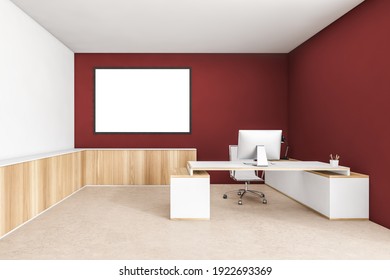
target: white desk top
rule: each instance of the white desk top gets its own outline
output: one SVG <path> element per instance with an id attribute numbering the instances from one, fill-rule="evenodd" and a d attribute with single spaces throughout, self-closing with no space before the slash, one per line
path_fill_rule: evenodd
<path id="1" fill-rule="evenodd" d="M 338 172 L 349 175 L 350 169 L 351 168 L 342 166 L 334 167 L 327 163 L 316 161 L 269 161 L 268 166 L 258 166 L 245 163 L 241 161 L 188 161 L 187 168 L 190 174 L 193 174 L 193 171 L 221 171 L 244 170 L 253 170 L 276 171 L 331 171 Z"/>

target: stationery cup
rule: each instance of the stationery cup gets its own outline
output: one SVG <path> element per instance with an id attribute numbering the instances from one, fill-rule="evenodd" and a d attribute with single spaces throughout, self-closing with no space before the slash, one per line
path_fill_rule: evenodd
<path id="1" fill-rule="evenodd" d="M 339 164 L 339 160 L 330 160 L 330 165 L 333 167 L 337 167 Z"/>

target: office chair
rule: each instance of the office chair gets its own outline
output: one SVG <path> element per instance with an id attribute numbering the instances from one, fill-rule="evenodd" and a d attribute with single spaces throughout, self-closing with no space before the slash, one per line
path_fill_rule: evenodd
<path id="1" fill-rule="evenodd" d="M 223 195 L 223 199 L 227 199 L 227 194 L 232 192 L 236 192 L 239 197 L 238 204 L 242 206 L 242 200 L 243 196 L 247 193 L 257 196 L 261 199 L 263 204 L 267 204 L 267 200 L 265 197 L 264 193 L 260 192 L 261 191 L 252 190 L 248 188 L 250 182 L 264 182 L 263 175 L 263 171 L 261 177 L 258 176 L 257 172 L 253 171 L 230 171 L 230 177 L 234 180 L 240 182 L 245 182 L 245 189 L 240 189 L 227 192 Z M 237 154 L 237 145 L 229 145 L 229 161 L 238 161 Z"/>

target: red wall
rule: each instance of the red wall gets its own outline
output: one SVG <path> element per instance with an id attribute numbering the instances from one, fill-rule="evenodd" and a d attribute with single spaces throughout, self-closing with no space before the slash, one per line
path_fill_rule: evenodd
<path id="1" fill-rule="evenodd" d="M 237 144 L 238 129 L 283 129 L 287 133 L 287 88 L 288 78 L 287 55 L 283 54 L 178 54 L 75 54 L 75 148 L 115 148 L 119 147 L 128 148 L 148 148 L 155 147 L 164 148 L 193 147 L 198 149 L 198 160 L 228 160 L 228 144 Z M 94 116 L 93 107 L 93 67 L 117 67 L 192 67 L 192 131 L 191 135 L 165 134 L 158 135 L 142 134 L 94 134 L 93 130 Z M 212 183 L 232 183 L 226 172 L 216 172 L 211 175 Z"/>
<path id="2" fill-rule="evenodd" d="M 366 1 L 323 31 L 289 54 L 289 139 L 292 157 L 327 161 L 330 153 L 341 155 L 341 164 L 352 167 L 352 170 L 370 175 L 370 220 L 390 228 L 390 187 L 387 162 L 390 157 L 390 135 L 389 131 L 390 109 L 390 0 L 371 0 Z"/>

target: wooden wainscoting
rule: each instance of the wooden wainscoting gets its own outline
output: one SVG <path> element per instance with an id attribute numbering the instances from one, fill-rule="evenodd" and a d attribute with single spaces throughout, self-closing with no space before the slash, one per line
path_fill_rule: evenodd
<path id="1" fill-rule="evenodd" d="M 0 167 L 0 237 L 73 193 L 85 185 L 169 185 L 170 171 L 177 168 L 185 167 L 187 162 L 196 160 L 196 149 L 149 149 L 134 149 L 124 150 L 87 150 L 74 152 Z"/>
<path id="2" fill-rule="evenodd" d="M 84 172 L 84 185 L 168 185 L 169 183 L 171 170 L 181 167 L 185 167 L 187 162 L 196 160 L 196 149 L 186 149 L 184 150 L 92 150 L 84 151 L 84 161 L 85 165 Z"/>
<path id="3" fill-rule="evenodd" d="M 15 228 L 71 194 L 82 187 L 82 152 L 76 152 L 63 155 L 0 167 L 0 236 Z"/>

